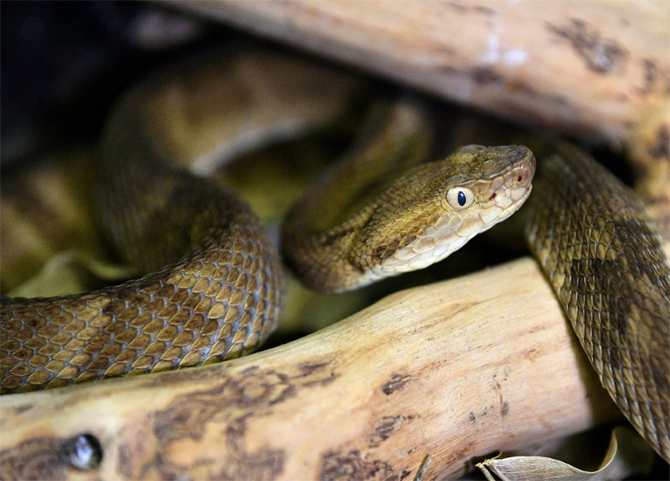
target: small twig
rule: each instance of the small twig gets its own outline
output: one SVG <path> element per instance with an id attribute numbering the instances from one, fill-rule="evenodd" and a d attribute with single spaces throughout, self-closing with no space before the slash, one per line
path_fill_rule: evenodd
<path id="1" fill-rule="evenodd" d="M 415 476 L 413 481 L 421 481 L 424 475 L 427 470 L 429 465 L 433 458 L 433 454 L 427 454 L 423 459 Z"/>

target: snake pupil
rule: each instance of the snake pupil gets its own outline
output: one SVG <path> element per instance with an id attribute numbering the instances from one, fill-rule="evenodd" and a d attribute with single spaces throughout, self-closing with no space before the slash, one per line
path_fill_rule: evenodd
<path id="1" fill-rule="evenodd" d="M 466 202 L 466 196 L 464 192 L 459 190 L 457 198 L 458 203 L 460 206 L 464 206 Z"/>

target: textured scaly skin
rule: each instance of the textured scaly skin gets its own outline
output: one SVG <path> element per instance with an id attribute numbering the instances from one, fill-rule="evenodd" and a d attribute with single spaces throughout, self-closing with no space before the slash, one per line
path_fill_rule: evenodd
<path id="1" fill-rule="evenodd" d="M 590 361 L 610 395 L 632 424 L 666 461 L 670 461 L 670 269 L 653 222 L 647 215 L 644 206 L 629 189 L 605 169 L 574 146 L 560 145 L 557 155 L 547 158 L 535 183 L 535 191 L 542 194 L 530 199 L 526 230 L 527 238 L 532 250 L 550 281 Z"/>
<path id="2" fill-rule="evenodd" d="M 0 388 L 3 393 L 58 387 L 101 378 L 161 371 L 237 357 L 257 347 L 276 327 L 282 306 L 284 275 L 276 250 L 267 237 L 257 217 L 246 204 L 231 192 L 170 164 L 152 142 L 151 123 L 137 109 L 137 91 L 128 96 L 113 114 L 104 141 L 99 200 L 107 227 L 124 258 L 146 270 L 161 269 L 140 279 L 84 295 L 45 299 L 1 299 L 0 304 Z"/>
<path id="3" fill-rule="evenodd" d="M 113 114 L 105 137 L 100 202 L 107 229 L 124 257 L 145 270 L 161 269 L 145 278 L 86 295 L 51 299 L 4 299 L 0 307 L 2 359 L 0 363 L 3 392 L 49 388 L 101 378 L 166 370 L 236 357 L 256 347 L 276 326 L 283 298 L 283 275 L 276 253 L 249 207 L 229 192 L 204 179 L 196 178 L 166 161 L 147 127 L 152 124 L 143 111 L 139 91 L 129 94 Z M 422 111 L 410 103 L 395 103 L 379 129 L 348 160 L 336 167 L 339 191 L 352 182 L 348 174 L 367 158 L 368 184 L 389 175 L 397 178 L 366 201 L 362 210 L 373 215 L 366 217 L 345 215 L 335 231 L 354 229 L 358 232 L 373 227 L 373 243 L 363 235 L 353 245 L 346 236 L 331 237 L 329 254 L 317 253 L 317 258 L 328 258 L 332 273 L 340 266 L 332 253 L 346 257 L 351 251 L 368 265 L 355 265 L 356 276 L 339 276 L 336 290 L 367 283 L 368 272 L 389 261 L 406 246 L 405 239 L 420 240 L 424 247 L 433 241 L 425 232 L 440 222 L 452 238 L 461 243 L 514 212 L 529 195 L 535 160 L 526 147 L 469 147 L 446 160 L 403 171 L 423 159 L 428 141 L 418 131 L 427 127 Z M 478 198 L 472 207 L 456 213 L 445 202 L 446 191 L 455 185 L 468 185 Z M 388 136 L 398 138 L 396 163 L 389 163 Z M 303 226 L 289 220 L 287 232 L 301 233 Z M 161 264 L 179 257 L 181 252 L 191 252 L 176 263 L 160 269 Z M 520 188 L 516 200 L 505 198 L 510 187 Z M 382 251 L 375 237 L 381 234 L 387 244 Z M 421 266 L 440 260 L 432 254 Z M 412 256 L 420 258 L 426 249 L 419 248 Z M 483 223 L 481 213 L 488 212 L 491 219 Z M 317 279 L 310 284 L 324 290 Z M 467 231 L 462 238 L 455 226 Z M 388 208 L 405 206 L 407 210 Z M 411 265 L 403 271 L 419 268 Z"/>

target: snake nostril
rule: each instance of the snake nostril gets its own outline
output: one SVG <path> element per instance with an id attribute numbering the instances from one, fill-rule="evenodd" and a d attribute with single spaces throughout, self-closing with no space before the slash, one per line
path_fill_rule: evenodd
<path id="1" fill-rule="evenodd" d="M 489 201 L 495 199 L 497 195 L 495 191 L 489 198 Z"/>
<path id="2" fill-rule="evenodd" d="M 521 182 L 523 179 L 523 175 L 519 175 L 517 179 L 517 182 Z"/>

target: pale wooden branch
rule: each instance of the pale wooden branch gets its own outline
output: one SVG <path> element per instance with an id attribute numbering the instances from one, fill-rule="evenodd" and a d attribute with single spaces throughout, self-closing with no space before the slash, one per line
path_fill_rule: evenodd
<path id="1" fill-rule="evenodd" d="M 670 60 L 667 54 L 670 41 L 670 3 L 663 0 L 640 2 L 603 1 L 593 2 L 479 0 L 472 2 L 447 0 L 399 1 L 315 0 L 290 0 L 279 2 L 268 0 L 166 0 L 171 4 L 263 34 L 454 100 L 507 117 L 544 125 L 594 140 L 600 138 L 618 142 L 627 140 L 655 109 L 663 106 L 665 110 L 662 120 L 667 128 L 670 78 Z"/>
<path id="2" fill-rule="evenodd" d="M 425 480 L 459 475 L 472 467 L 472 460 L 498 450 L 518 449 L 619 418 L 620 414 L 599 384 L 569 328 L 551 290 L 534 261 L 527 258 L 461 278 L 399 292 L 336 325 L 286 345 L 223 364 L 29 394 L 0 397 L 0 471 L 5 479 L 57 479 L 78 474 L 77 479 L 367 479 L 375 471 L 385 479 L 402 479 L 414 474 L 426 454 L 433 455 Z M 85 432 L 98 438 L 104 452 L 101 465 L 90 473 L 78 473 L 67 465 L 61 452 L 67 440 Z"/>

